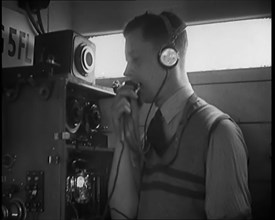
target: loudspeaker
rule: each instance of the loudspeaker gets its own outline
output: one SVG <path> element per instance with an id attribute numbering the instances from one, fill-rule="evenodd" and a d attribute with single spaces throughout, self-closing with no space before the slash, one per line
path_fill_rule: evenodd
<path id="1" fill-rule="evenodd" d="M 63 31 L 50 32 L 45 34 L 39 35 L 35 37 L 34 56 L 34 66 L 39 73 L 48 75 L 61 74 L 69 74 L 74 77 L 76 77 L 90 84 L 95 84 L 95 78 L 94 74 L 95 64 L 95 53 L 96 49 L 95 44 L 91 42 L 83 36 L 71 30 L 61 30 Z"/>
<path id="2" fill-rule="evenodd" d="M 180 25 L 176 30 L 172 27 L 171 22 L 170 22 L 168 17 L 163 14 L 160 14 L 160 17 L 165 25 L 169 35 L 169 39 L 168 43 L 163 46 L 159 52 L 158 59 L 161 65 L 165 68 L 173 68 L 177 64 L 179 59 L 179 55 L 177 50 L 175 46 L 175 41 L 179 35 L 180 34 L 185 30 L 186 26 L 185 24 Z"/>

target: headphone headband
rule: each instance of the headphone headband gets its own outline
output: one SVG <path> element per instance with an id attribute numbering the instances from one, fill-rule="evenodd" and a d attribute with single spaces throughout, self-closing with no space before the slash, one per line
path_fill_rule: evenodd
<path id="1" fill-rule="evenodd" d="M 186 29 L 186 25 L 184 23 L 179 26 L 176 30 L 172 30 L 174 29 L 172 26 L 170 21 L 167 16 L 163 15 L 163 13 L 161 13 L 160 16 L 161 18 L 164 23 L 169 35 L 169 42 L 173 44 L 175 43 L 175 41 L 179 35 L 180 34 Z"/>
<path id="2" fill-rule="evenodd" d="M 162 13 L 159 15 L 163 22 L 169 35 L 169 40 L 166 45 L 163 46 L 159 53 L 159 60 L 160 64 L 166 68 L 170 68 L 174 67 L 177 63 L 179 59 L 179 55 L 175 45 L 175 41 L 180 34 L 186 29 L 186 27 L 185 23 L 182 24 L 176 29 L 173 28 L 170 21 L 168 17 Z"/>
<path id="3" fill-rule="evenodd" d="M 173 44 L 174 43 L 178 36 L 184 31 L 185 31 L 186 27 L 187 26 L 183 24 L 179 26 L 172 34 L 170 38 L 170 40 Z"/>
<path id="4" fill-rule="evenodd" d="M 168 18 L 166 18 L 168 17 L 162 14 L 160 14 L 160 16 L 162 20 L 165 25 L 166 30 L 167 30 L 170 36 L 173 31 L 173 28 Z"/>

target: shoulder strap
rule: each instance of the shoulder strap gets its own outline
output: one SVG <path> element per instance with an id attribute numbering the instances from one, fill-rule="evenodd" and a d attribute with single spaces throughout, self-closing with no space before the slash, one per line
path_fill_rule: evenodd
<path id="1" fill-rule="evenodd" d="M 187 121 L 200 110 L 211 106 L 213 105 L 210 105 L 202 99 L 201 99 L 194 93 L 189 99 L 187 103 L 186 114 L 185 112 Z M 220 111 L 220 112 L 218 116 L 213 115 L 213 117 L 216 117 L 213 122 L 211 122 L 208 135 L 208 147 L 209 145 L 211 136 L 214 131 L 218 125 L 220 121 L 227 119 L 228 119 L 234 122 L 232 118 L 228 115 Z"/>
<path id="2" fill-rule="evenodd" d="M 204 100 L 200 99 L 194 92 L 187 101 L 186 106 L 186 107 L 183 113 L 182 122 L 186 123 L 194 114 L 206 106 L 207 104 Z"/>
<path id="3" fill-rule="evenodd" d="M 221 114 L 223 115 L 218 116 L 212 124 L 209 130 L 208 139 L 208 146 L 209 148 L 211 136 L 214 131 L 218 125 L 220 121 L 227 119 L 231 120 L 233 123 L 237 125 L 237 124 L 230 116 L 226 114 Z M 247 165 L 249 165 L 250 159 L 248 155 L 248 153 L 247 149 L 245 149 L 247 157 Z"/>
<path id="4" fill-rule="evenodd" d="M 218 116 L 214 121 L 211 126 L 209 130 L 208 139 L 208 147 L 210 143 L 210 139 L 213 132 L 216 128 L 218 125 L 220 121 L 227 119 L 232 120 L 229 115 L 225 114 L 221 114 L 223 115 Z"/>

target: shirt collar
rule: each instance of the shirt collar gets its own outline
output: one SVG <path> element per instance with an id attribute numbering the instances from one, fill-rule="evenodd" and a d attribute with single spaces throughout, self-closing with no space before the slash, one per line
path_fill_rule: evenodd
<path id="1" fill-rule="evenodd" d="M 192 88 L 190 82 L 188 85 L 180 88 L 171 96 L 166 100 L 160 108 L 160 110 L 167 124 L 169 124 L 174 117 L 180 112 L 182 112 L 185 107 L 186 103 L 188 99 L 194 92 Z"/>

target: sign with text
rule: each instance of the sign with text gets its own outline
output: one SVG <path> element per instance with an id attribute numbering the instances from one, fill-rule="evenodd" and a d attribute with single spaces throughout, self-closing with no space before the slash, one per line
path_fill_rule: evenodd
<path id="1" fill-rule="evenodd" d="M 34 42 L 35 36 L 27 17 L 23 14 L 4 7 L 2 7 L 2 67 L 30 66 L 33 65 Z"/>

